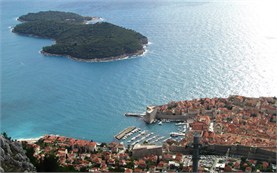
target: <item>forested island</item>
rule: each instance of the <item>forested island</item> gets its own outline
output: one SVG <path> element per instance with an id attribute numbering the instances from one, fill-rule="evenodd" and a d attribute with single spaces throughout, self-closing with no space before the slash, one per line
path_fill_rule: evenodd
<path id="1" fill-rule="evenodd" d="M 66 56 L 76 60 L 85 61 L 106 61 L 120 59 L 128 56 L 139 55 L 144 52 L 144 45 L 148 43 L 148 38 L 135 31 L 128 29 L 106 22 L 98 22 L 94 24 L 85 24 L 89 21 L 94 19 L 91 17 L 85 17 L 71 12 L 49 11 L 42 11 L 44 12 L 33 13 L 29 13 L 18 18 L 22 23 L 17 25 L 13 28 L 13 32 L 16 33 L 31 36 L 37 36 L 37 37 L 53 39 L 56 41 L 54 45 L 43 47 L 41 52 L 46 55 Z"/>

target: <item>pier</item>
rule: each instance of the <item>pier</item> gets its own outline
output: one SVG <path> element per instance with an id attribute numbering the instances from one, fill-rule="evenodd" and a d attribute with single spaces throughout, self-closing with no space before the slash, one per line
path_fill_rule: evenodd
<path id="1" fill-rule="evenodd" d="M 125 143 L 125 142 L 132 147 L 137 144 L 141 144 L 145 143 L 152 144 L 156 144 L 154 145 L 160 144 L 168 140 L 169 139 L 173 139 L 174 137 L 176 142 L 178 138 L 182 136 L 185 136 L 184 130 L 182 128 L 181 132 L 172 132 L 170 133 L 170 137 L 168 137 L 161 135 L 155 134 L 152 132 L 147 130 L 143 130 L 137 127 L 133 126 L 129 126 L 120 132 L 116 135 L 114 137 L 121 142 Z M 165 122 L 169 122 L 171 121 L 162 120 Z M 186 125 L 185 123 L 184 127 Z M 182 125 L 184 124 L 179 124 Z"/>
<path id="2" fill-rule="evenodd" d="M 125 116 L 140 117 L 142 117 L 146 114 L 144 113 L 125 113 Z"/>
<path id="3" fill-rule="evenodd" d="M 132 131 L 136 128 L 135 126 L 132 126 L 128 127 L 116 135 L 115 138 L 119 140 L 121 139 L 127 134 Z"/>

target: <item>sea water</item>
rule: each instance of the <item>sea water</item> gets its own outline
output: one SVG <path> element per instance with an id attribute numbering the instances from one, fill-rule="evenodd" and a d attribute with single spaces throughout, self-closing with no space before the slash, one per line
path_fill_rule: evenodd
<path id="1" fill-rule="evenodd" d="M 277 90 L 276 45 L 277 39 L 276 1 L 228 1 L 146 0 L 135 1 L 127 0 L 77 0 L 1 0 L 1 132 L 5 131 L 14 138 L 32 138 L 47 134 L 56 134 L 85 139 L 91 139 L 101 142 L 108 142 L 113 140 L 113 136 L 126 127 L 133 125 L 160 135 L 167 135 L 178 128 L 173 123 L 158 125 L 148 125 L 138 118 L 124 117 L 125 112 L 144 112 L 147 105 L 155 105 L 164 104 L 173 100 L 183 100 L 204 97 L 227 97 L 233 94 L 256 97 L 261 96 L 277 96 Z M 105 21 L 138 31 L 147 37 L 151 43 L 147 47 L 147 52 L 144 56 L 119 61 L 100 63 L 92 63 L 78 62 L 62 57 L 47 57 L 39 53 L 42 47 L 53 44 L 53 40 L 34 38 L 17 35 L 11 32 L 11 28 L 20 23 L 16 18 L 29 12 L 47 11 L 45 10 L 55 10 L 75 12 L 82 15 L 102 17 Z"/>

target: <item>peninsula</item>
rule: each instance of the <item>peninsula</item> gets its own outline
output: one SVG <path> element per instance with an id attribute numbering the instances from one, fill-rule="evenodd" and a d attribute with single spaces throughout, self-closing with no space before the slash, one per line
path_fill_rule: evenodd
<path id="1" fill-rule="evenodd" d="M 93 62 L 104 61 L 108 61 L 120 59 L 130 56 L 141 55 L 144 51 L 144 47 L 148 42 L 148 38 L 135 31 L 128 29 L 106 22 L 98 22 L 94 24 L 86 24 L 90 21 L 96 19 L 93 17 L 85 17 L 71 12 L 49 11 L 42 11 L 44 12 L 33 13 L 29 13 L 18 18 L 22 23 L 15 26 L 12 32 L 24 35 L 53 39 L 55 40 L 55 44 L 50 46 L 43 47 L 41 53 L 53 56 L 64 56 L 69 57 L 75 60 Z"/>
<path id="2" fill-rule="evenodd" d="M 36 140 L 21 140 L 21 144 L 26 151 L 26 155 L 30 158 L 31 163 L 36 167 L 38 172 L 47 170 L 48 171 L 56 171 L 107 172 L 178 172 L 192 172 L 195 166 L 195 155 L 201 155 L 198 170 L 204 172 L 276 172 L 276 156 L 277 148 L 276 125 L 277 97 L 263 97 L 255 98 L 236 95 L 232 95 L 227 98 L 204 98 L 189 100 L 177 101 L 173 101 L 167 104 L 148 107 L 143 119 L 148 123 L 154 123 L 157 119 L 161 122 L 166 123 L 170 123 L 174 121 L 181 121 L 175 124 L 179 131 L 180 137 L 174 136 L 167 138 L 156 134 L 148 130 L 144 130 L 134 126 L 126 128 L 114 137 L 118 140 L 110 143 L 99 143 L 91 140 L 77 139 L 70 137 L 55 135 L 46 135 Z M 194 145 L 196 135 L 197 140 L 201 145 L 195 153 Z M 3 136 L 8 140 L 7 134 L 3 133 Z"/>

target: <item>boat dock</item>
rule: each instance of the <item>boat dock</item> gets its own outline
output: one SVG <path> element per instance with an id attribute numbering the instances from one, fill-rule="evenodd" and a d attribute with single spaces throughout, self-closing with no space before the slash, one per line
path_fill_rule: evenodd
<path id="1" fill-rule="evenodd" d="M 186 135 L 187 127 L 186 129 L 187 125 L 186 123 L 179 123 L 175 125 L 177 126 L 179 130 L 179 132 L 172 132 L 170 133 L 170 137 L 167 137 L 163 135 L 155 134 L 152 132 L 147 130 L 143 130 L 140 128 L 134 126 L 130 126 L 126 128 L 120 132 L 116 135 L 114 137 L 121 142 L 125 143 L 125 142 L 129 144 L 127 145 L 133 146 L 136 144 L 141 144 L 145 143 L 152 144 L 161 144 L 166 141 L 170 139 L 177 141 L 177 139 L 182 138 Z"/>
<path id="2" fill-rule="evenodd" d="M 114 137 L 119 140 L 120 140 L 127 134 L 137 128 L 135 126 L 131 126 L 129 127 L 128 127 L 119 133 L 115 136 Z"/>
<path id="3" fill-rule="evenodd" d="M 125 113 L 125 116 L 140 117 L 146 116 L 145 115 L 145 113 Z"/>

